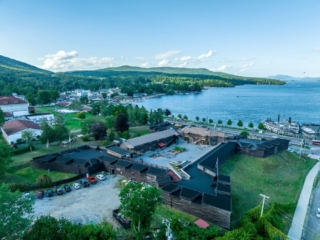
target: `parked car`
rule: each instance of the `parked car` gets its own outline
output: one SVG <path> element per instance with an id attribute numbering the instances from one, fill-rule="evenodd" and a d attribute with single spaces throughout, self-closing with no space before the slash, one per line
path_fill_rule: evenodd
<path id="1" fill-rule="evenodd" d="M 106 180 L 105 179 L 104 175 L 100 174 L 96 175 L 96 177 L 97 178 L 102 181 L 102 180 Z"/>
<path id="2" fill-rule="evenodd" d="M 317 218 L 320 218 L 320 208 L 317 208 L 316 215 Z"/>
<path id="3" fill-rule="evenodd" d="M 51 197 L 55 194 L 54 193 L 52 189 L 48 189 L 47 191 L 47 195 L 46 193 L 47 197 Z"/>
<path id="4" fill-rule="evenodd" d="M 81 186 L 79 183 L 74 183 L 73 185 L 74 189 L 78 190 L 79 188 L 80 190 Z"/>
<path id="5" fill-rule="evenodd" d="M 80 179 L 80 181 L 79 181 L 82 186 L 85 187 L 89 187 L 90 185 L 88 181 L 84 179 Z"/>
<path id="6" fill-rule="evenodd" d="M 64 185 L 64 188 L 66 192 L 70 192 L 71 191 L 71 187 L 68 185 Z"/>
<path id="7" fill-rule="evenodd" d="M 58 187 L 56 190 L 57 195 L 62 195 L 63 193 L 63 192 L 62 188 Z"/>
<path id="8" fill-rule="evenodd" d="M 38 199 L 42 199 L 44 196 L 44 191 L 43 190 L 39 190 L 36 195 Z"/>
<path id="9" fill-rule="evenodd" d="M 97 183 L 97 181 L 95 177 L 93 176 L 88 176 L 87 178 L 90 183 L 93 184 Z"/>

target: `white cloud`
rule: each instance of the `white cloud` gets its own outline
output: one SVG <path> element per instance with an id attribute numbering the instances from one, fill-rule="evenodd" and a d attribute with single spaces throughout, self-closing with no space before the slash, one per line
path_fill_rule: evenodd
<path id="1" fill-rule="evenodd" d="M 163 53 L 157 54 L 155 55 L 155 59 L 164 59 L 178 54 L 182 52 L 181 50 L 175 50 L 171 51 L 168 51 Z"/>
<path id="2" fill-rule="evenodd" d="M 320 51 L 320 47 L 318 47 L 313 50 L 315 51 Z"/>
<path id="3" fill-rule="evenodd" d="M 140 56 L 134 58 L 137 60 L 143 61 L 147 59 L 144 57 L 138 57 Z"/>
<path id="4" fill-rule="evenodd" d="M 211 57 L 213 53 L 215 53 L 216 51 L 215 49 L 214 52 L 212 50 L 211 49 L 208 53 L 199 55 L 198 58 L 200 60 L 205 59 Z"/>
<path id="5" fill-rule="evenodd" d="M 68 52 L 64 51 L 59 51 L 55 54 L 48 54 L 41 60 L 44 60 L 43 65 L 39 67 L 56 72 L 59 71 L 83 70 L 91 70 L 96 69 L 105 68 L 109 66 L 113 66 L 113 60 L 115 59 L 108 57 L 100 58 L 96 57 L 82 58 L 78 57 L 78 52 L 76 51 L 72 51 Z"/>
<path id="6" fill-rule="evenodd" d="M 247 69 L 255 65 L 255 63 L 254 62 L 250 62 L 252 63 L 245 64 L 242 66 L 241 67 L 240 72 L 246 71 Z"/>
<path id="7" fill-rule="evenodd" d="M 242 59 L 228 60 L 224 59 L 219 62 L 224 63 L 238 62 L 251 61 L 256 59 L 254 58 L 240 58 Z"/>
<path id="8" fill-rule="evenodd" d="M 217 68 L 213 68 L 208 70 L 215 72 L 223 72 L 232 67 L 231 65 L 223 65 Z"/>
<path id="9" fill-rule="evenodd" d="M 208 53 L 202 54 L 196 57 L 188 56 L 184 56 L 180 58 L 175 58 L 174 61 L 178 62 L 182 62 L 180 63 L 175 64 L 180 67 L 184 67 L 190 64 L 191 63 L 195 64 L 203 62 L 208 60 L 216 51 L 217 50 L 212 51 L 211 49 Z"/>
<path id="10" fill-rule="evenodd" d="M 170 63 L 168 60 L 164 59 L 162 61 L 157 64 L 160 66 L 160 67 L 169 65 Z"/>
<path id="11" fill-rule="evenodd" d="M 144 68 L 148 68 L 150 66 L 149 62 L 146 62 L 140 65 L 140 66 Z"/>

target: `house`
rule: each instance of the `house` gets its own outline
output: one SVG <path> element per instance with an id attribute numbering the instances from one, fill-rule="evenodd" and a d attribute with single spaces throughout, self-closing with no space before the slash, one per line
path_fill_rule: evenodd
<path id="1" fill-rule="evenodd" d="M 43 133 L 39 125 L 31 121 L 27 120 L 12 120 L 7 122 L 3 125 L 1 129 L 4 138 L 9 144 L 12 142 L 16 143 L 15 142 L 19 139 L 21 138 L 23 131 L 30 130 L 34 132 L 37 136 L 39 136 Z"/>
<path id="2" fill-rule="evenodd" d="M 176 143 L 178 139 L 179 134 L 175 131 L 171 129 L 170 129 L 162 131 L 158 132 L 157 132 L 142 136 L 126 140 L 120 144 L 120 147 L 134 153 L 138 154 L 144 153 L 148 151 L 158 149 L 156 148 L 161 148 L 166 147 L 173 143 Z"/>
<path id="3" fill-rule="evenodd" d="M 11 96 L 0 96 L 0 109 L 4 112 L 6 112 L 11 114 L 14 116 L 19 116 L 28 115 L 29 113 L 28 108 L 29 104 L 27 101 Z"/>
<path id="4" fill-rule="evenodd" d="M 149 128 L 151 133 L 165 130 L 170 129 L 176 129 L 178 128 L 174 126 L 170 123 L 166 121 L 165 122 L 155 125 L 150 126 Z"/>
<path id="5" fill-rule="evenodd" d="M 181 129 L 183 137 L 185 141 L 195 144 L 212 145 L 216 145 L 227 140 L 227 137 L 226 133 L 220 132 L 215 131 L 209 128 L 202 128 L 189 126 L 185 126 L 182 130 Z"/>

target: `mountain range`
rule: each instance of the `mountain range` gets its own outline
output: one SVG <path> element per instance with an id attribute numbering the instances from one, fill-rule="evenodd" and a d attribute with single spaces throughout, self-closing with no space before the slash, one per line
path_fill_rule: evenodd
<path id="1" fill-rule="evenodd" d="M 320 77 L 295 77 L 287 75 L 276 75 L 274 76 L 270 76 L 267 78 L 275 79 L 283 81 L 300 80 L 307 81 L 320 80 Z"/>

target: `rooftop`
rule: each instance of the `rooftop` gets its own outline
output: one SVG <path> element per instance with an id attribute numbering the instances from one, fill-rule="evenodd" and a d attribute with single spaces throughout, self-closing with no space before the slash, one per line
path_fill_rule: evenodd
<path id="1" fill-rule="evenodd" d="M 26 129 L 32 129 L 41 130 L 40 126 L 37 124 L 31 121 L 27 120 L 13 120 L 6 122 L 2 127 L 4 131 L 8 136 Z"/>
<path id="2" fill-rule="evenodd" d="M 28 104 L 28 102 L 19 98 L 14 97 L 10 96 L 0 96 L 0 105 L 16 104 Z"/>

